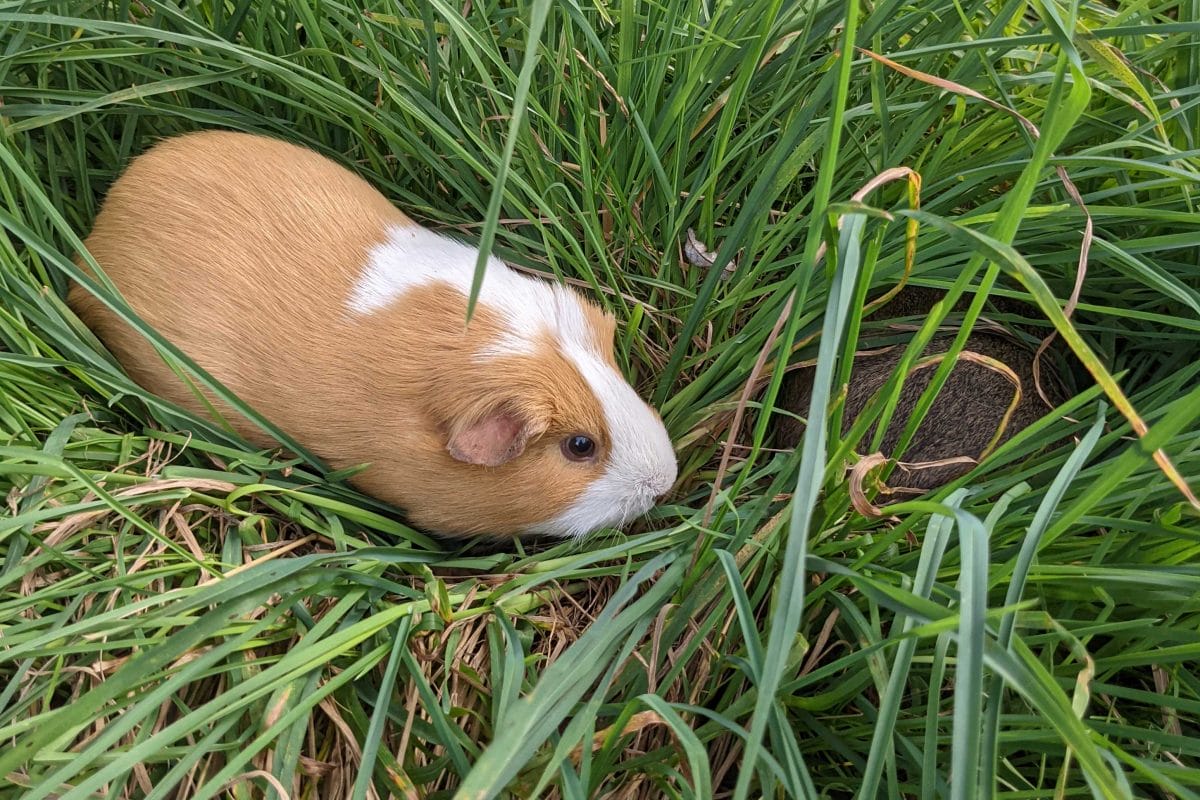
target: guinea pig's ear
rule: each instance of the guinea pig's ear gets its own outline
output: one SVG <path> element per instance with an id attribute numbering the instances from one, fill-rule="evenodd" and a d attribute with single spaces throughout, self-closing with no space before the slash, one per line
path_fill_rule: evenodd
<path id="1" fill-rule="evenodd" d="M 488 411 L 477 419 L 453 430 L 448 440 L 447 449 L 454 459 L 470 464 L 492 467 L 500 466 L 521 455 L 529 441 L 544 433 L 547 426 L 511 409 L 500 407 Z"/>

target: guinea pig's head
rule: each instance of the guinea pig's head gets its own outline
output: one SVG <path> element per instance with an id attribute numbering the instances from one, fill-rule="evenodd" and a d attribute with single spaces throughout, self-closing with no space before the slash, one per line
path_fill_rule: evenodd
<path id="1" fill-rule="evenodd" d="M 504 318 L 501 324 L 526 323 L 528 335 L 520 341 L 502 335 L 502 341 L 482 339 L 473 356 L 473 387 L 466 384 L 451 404 L 452 419 L 446 429 L 446 453 L 491 486 L 487 494 L 509 517 L 493 526 L 509 533 L 580 537 L 600 528 L 619 527 L 642 515 L 672 487 L 677 474 L 676 456 L 661 418 L 625 380 L 613 355 L 614 320 L 564 287 L 552 287 L 553 302 L 539 309 L 540 325 Z"/>
<path id="2" fill-rule="evenodd" d="M 460 362 L 448 349 L 435 369 L 441 379 L 429 392 L 429 412 L 437 421 L 433 445 L 441 448 L 439 459 L 447 474 L 438 482 L 448 493 L 407 504 L 410 519 L 435 531 L 462 534 L 530 534 L 578 537 L 605 527 L 620 527 L 648 511 L 675 483 L 678 462 L 662 420 L 622 376 L 613 354 L 615 320 L 568 289 L 538 281 L 539 291 L 522 304 L 505 303 L 503 311 L 482 302 L 464 339 L 468 344 Z M 422 304 L 427 314 L 434 304 L 432 297 Z"/>

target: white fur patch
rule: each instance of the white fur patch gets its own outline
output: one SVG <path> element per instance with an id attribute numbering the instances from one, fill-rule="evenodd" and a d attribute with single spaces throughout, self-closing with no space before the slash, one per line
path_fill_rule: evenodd
<path id="1" fill-rule="evenodd" d="M 386 307 L 414 288 L 441 283 L 469 297 L 479 249 L 416 225 L 389 229 L 387 240 L 371 249 L 365 270 L 353 288 L 347 302 L 349 312 L 359 315 L 372 313 Z M 505 319 L 507 331 L 503 338 L 480 351 L 483 356 L 529 354 L 535 351 L 539 333 L 546 331 L 566 340 L 587 341 L 588 323 L 577 298 L 565 287 L 516 272 L 492 255 L 487 262 L 478 301 Z"/>
<path id="2" fill-rule="evenodd" d="M 576 366 L 599 400 L 612 443 L 604 472 L 570 507 L 552 519 L 531 528 L 528 532 L 576 538 L 603 527 L 620 527 L 644 513 L 675 483 L 678 463 L 668 435 L 659 418 L 600 353 L 579 297 L 566 287 L 517 273 L 494 256 L 488 259 L 479 301 L 504 319 L 507 330 L 503 338 L 479 351 L 482 358 L 535 352 L 539 338 L 548 332 L 566 357 Z M 434 283 L 444 284 L 468 296 L 479 250 L 418 226 L 391 228 L 386 240 L 371 250 L 366 267 L 346 303 L 351 314 L 370 314 L 391 304 L 410 290 Z"/>

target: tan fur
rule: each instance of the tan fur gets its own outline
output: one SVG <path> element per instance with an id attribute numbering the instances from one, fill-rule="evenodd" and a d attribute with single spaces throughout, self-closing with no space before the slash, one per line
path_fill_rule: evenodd
<path id="1" fill-rule="evenodd" d="M 475 349 L 499 337 L 502 326 L 496 311 L 481 305 L 466 330 L 464 297 L 445 286 L 427 286 L 410 292 L 384 310 L 354 320 L 344 316 L 345 301 L 373 246 L 383 240 L 387 226 L 415 224 L 362 179 L 312 151 L 274 140 L 225 132 L 207 132 L 166 140 L 135 160 L 111 189 L 85 245 L 138 314 L 254 408 L 336 468 L 372 462 L 354 481 L 360 489 L 404 508 L 414 524 L 446 533 L 513 533 L 564 511 L 601 470 L 609 436 L 599 404 L 580 374 L 547 340 L 536 354 L 478 361 Z M 79 287 L 71 287 L 69 303 L 119 359 L 134 380 L 152 392 L 202 414 L 203 407 L 147 342 Z M 520 416 L 536 434 L 519 457 L 494 469 L 466 464 L 451 457 L 446 442 L 457 431 L 497 409 Z M 589 463 L 567 462 L 559 451 L 563 437 L 583 432 L 597 439 L 599 458 Z M 613 319 L 590 305 L 588 314 L 606 359 L 612 362 Z M 274 443 L 236 413 L 221 408 L 234 428 L 261 447 Z"/>
<path id="2" fill-rule="evenodd" d="M 614 341 L 616 330 L 616 318 L 590 303 L 585 303 L 583 307 L 590 327 L 595 334 L 593 343 L 596 348 L 604 357 L 608 364 L 619 371 L 614 354 Z"/>

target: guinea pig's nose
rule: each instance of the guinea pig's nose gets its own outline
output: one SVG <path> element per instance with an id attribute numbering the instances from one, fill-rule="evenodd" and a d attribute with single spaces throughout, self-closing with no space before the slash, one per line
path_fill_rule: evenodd
<path id="1" fill-rule="evenodd" d="M 668 494 L 673 485 L 673 480 L 660 476 L 656 476 L 643 483 L 643 488 L 648 495 L 657 501 L 661 499 Z"/>

